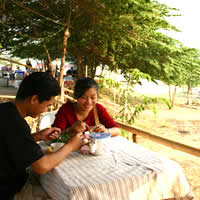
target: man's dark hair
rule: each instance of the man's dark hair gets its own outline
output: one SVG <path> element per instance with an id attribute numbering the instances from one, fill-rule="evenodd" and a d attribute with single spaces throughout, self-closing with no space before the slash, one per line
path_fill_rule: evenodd
<path id="1" fill-rule="evenodd" d="M 95 88 L 97 92 L 98 95 L 98 85 L 96 81 L 94 79 L 90 78 L 82 78 L 78 80 L 77 81 L 74 88 L 74 98 L 77 99 L 81 97 L 87 90 L 91 88 Z"/>
<path id="2" fill-rule="evenodd" d="M 59 84 L 55 78 L 54 78 L 46 72 L 35 72 L 25 77 L 21 83 L 17 92 L 16 99 L 17 100 L 24 100 L 31 96 L 36 95 L 38 95 L 39 104 L 40 103 L 46 100 L 50 100 L 51 98 L 51 97 L 59 95 L 61 90 Z"/>
<path id="3" fill-rule="evenodd" d="M 71 70 L 67 70 L 66 75 L 72 75 L 72 71 Z"/>

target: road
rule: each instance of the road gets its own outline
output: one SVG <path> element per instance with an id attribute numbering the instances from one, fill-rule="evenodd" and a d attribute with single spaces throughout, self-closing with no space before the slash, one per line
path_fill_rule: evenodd
<path id="1" fill-rule="evenodd" d="M 11 87 L 0 87 L 0 95 L 14 95 L 15 96 L 17 92 L 17 88 Z"/>

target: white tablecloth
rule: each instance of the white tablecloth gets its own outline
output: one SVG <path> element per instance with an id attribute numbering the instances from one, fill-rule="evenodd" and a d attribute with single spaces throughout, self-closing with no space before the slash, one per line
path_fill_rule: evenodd
<path id="1" fill-rule="evenodd" d="M 180 167 L 177 163 L 172 161 L 131 142 L 120 136 L 111 138 L 109 144 L 112 151 L 103 156 L 83 155 L 78 152 L 71 153 L 61 164 L 51 171 L 41 176 L 41 184 L 53 200 L 61 200 L 126 200 L 130 199 L 139 200 L 157 200 L 173 198 L 184 200 L 192 199 L 190 195 L 190 189 L 186 179 Z M 118 161 L 116 163 L 114 158 Z"/>

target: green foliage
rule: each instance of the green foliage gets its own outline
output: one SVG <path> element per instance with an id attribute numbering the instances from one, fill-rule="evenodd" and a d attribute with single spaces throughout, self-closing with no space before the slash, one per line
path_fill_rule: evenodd
<path id="1" fill-rule="evenodd" d="M 160 98 L 161 102 L 165 103 L 167 105 L 170 111 L 172 109 L 172 105 L 170 101 L 168 99 L 164 98 Z"/>
<path id="2" fill-rule="evenodd" d="M 179 15 L 178 11 L 156 1 L 146 0 L 124 0 L 118 1 L 108 0 L 86 1 L 88 0 L 68 1 L 59 0 L 55 1 L 42 0 L 38 1 L 25 0 L 27 1 L 15 0 L 17 1 L 6 1 L 6 9 L 2 14 L 2 19 L 0 24 L 1 32 L 0 43 L 2 47 L 1 51 L 9 51 L 14 55 L 23 58 L 31 57 L 40 60 L 47 60 L 47 56 L 44 47 L 46 46 L 52 59 L 61 58 L 63 52 L 62 48 L 63 46 L 64 30 L 69 26 L 70 34 L 67 43 L 67 51 L 66 58 L 73 60 L 78 67 L 79 71 L 87 64 L 89 76 L 94 77 L 97 66 L 103 65 L 107 65 L 111 71 L 119 69 L 126 78 L 129 83 L 136 82 L 142 77 L 153 80 L 161 80 L 168 84 L 179 86 L 186 84 L 190 87 L 199 84 L 197 80 L 199 73 L 199 57 L 197 57 L 197 50 L 183 47 L 181 43 L 159 32 L 161 29 L 178 31 L 176 27 L 172 26 L 166 19 L 170 16 Z"/>
<path id="3" fill-rule="evenodd" d="M 7 10 L 4 13 L 4 20 L 1 25 L 3 29 L 1 40 L 5 50 L 11 50 L 13 54 L 22 58 L 29 57 L 47 60 L 43 46 L 46 45 L 52 59 L 62 56 L 62 44 L 64 33 L 64 29 L 69 25 L 71 33 L 67 45 L 68 50 L 66 55 L 67 59 L 73 59 L 77 65 L 78 56 L 79 60 L 78 68 L 87 65 L 89 70 L 89 76 L 93 76 L 97 66 L 101 64 L 108 65 L 110 70 L 119 69 L 125 74 L 132 69 L 136 69 L 157 79 L 165 74 L 164 66 L 171 58 L 177 50 L 175 41 L 157 31 L 161 29 L 176 30 L 176 28 L 168 23 L 164 17 L 170 16 L 170 10 L 174 10 L 156 1 L 146 0 L 129 0 L 115 1 L 111 0 L 91 1 L 82 0 L 74 1 L 61 1 L 63 0 L 53 1 L 44 0 L 38 1 L 30 1 L 32 0 L 22 1 L 19 0 L 15 1 L 7 1 L 6 6 Z"/>
<path id="4" fill-rule="evenodd" d="M 120 108 L 118 112 L 117 111 L 117 116 L 113 116 L 123 122 L 130 124 L 134 124 L 135 121 L 141 113 L 142 112 L 147 109 L 151 109 L 154 114 L 156 115 L 158 111 L 157 110 L 155 104 L 162 102 L 163 103 L 167 105 L 170 110 L 172 107 L 168 99 L 155 97 L 150 97 L 142 95 L 143 96 L 135 96 L 134 88 L 134 84 L 131 84 L 130 85 L 128 81 L 127 84 L 122 83 L 115 80 L 110 79 L 106 78 L 100 78 L 99 85 L 101 89 L 100 88 L 100 93 L 104 93 L 108 94 L 107 90 L 113 91 L 116 90 L 117 95 L 116 99 L 119 99 L 117 100 L 113 99 L 114 103 L 120 104 Z M 137 78 L 139 72 L 135 74 L 137 75 L 134 79 L 133 77 L 133 73 L 129 78 L 127 77 L 128 80 L 132 80 L 131 83 L 133 83 L 133 79 L 134 80 L 140 81 L 139 77 L 137 80 Z M 115 96 L 111 92 L 112 97 Z M 144 77 L 144 73 L 143 76 L 141 77 Z"/>
<path id="5" fill-rule="evenodd" d="M 130 133 L 128 131 L 121 129 L 121 136 L 126 138 L 129 139 L 130 137 Z M 131 134 L 132 136 L 132 133 Z"/>
<path id="6" fill-rule="evenodd" d="M 152 107 L 152 112 L 155 114 L 153 115 L 157 115 L 158 112 L 154 104 Z"/>
<path id="7" fill-rule="evenodd" d="M 58 138 L 52 141 L 53 142 L 61 142 L 66 143 L 70 138 L 71 140 L 72 135 L 71 137 L 71 134 L 64 131 L 63 131 Z"/>
<path id="8" fill-rule="evenodd" d="M 126 103 L 126 107 L 122 107 L 122 110 L 121 108 L 120 113 L 123 114 L 119 117 L 122 121 L 127 123 L 131 125 L 131 124 L 135 124 L 134 123 L 137 118 L 141 113 L 142 112 L 148 108 L 148 109 L 151 108 L 153 113 L 156 115 L 157 114 L 157 110 L 155 106 L 153 105 L 156 103 L 158 103 L 158 98 L 153 98 L 145 96 L 141 96 L 140 99 L 141 103 L 138 103 L 138 102 L 135 97 L 134 99 L 132 96 L 132 101 L 127 101 Z M 133 104 L 134 100 L 135 98 L 135 104 L 134 102 Z"/>

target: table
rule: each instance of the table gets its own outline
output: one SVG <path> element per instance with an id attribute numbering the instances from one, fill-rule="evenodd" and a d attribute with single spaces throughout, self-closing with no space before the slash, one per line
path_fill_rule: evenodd
<path id="1" fill-rule="evenodd" d="M 178 200 L 190 200 L 192 197 L 188 183 L 178 163 L 163 157 L 158 154 L 144 148 L 120 136 L 111 138 L 109 142 L 111 151 L 102 156 L 83 155 L 78 152 L 72 152 L 61 164 L 51 171 L 41 176 L 40 179 L 42 185 L 52 199 L 59 200 L 127 200 L 131 199 L 138 200 L 157 200 L 174 198 Z"/>

